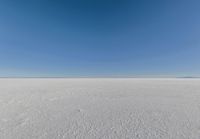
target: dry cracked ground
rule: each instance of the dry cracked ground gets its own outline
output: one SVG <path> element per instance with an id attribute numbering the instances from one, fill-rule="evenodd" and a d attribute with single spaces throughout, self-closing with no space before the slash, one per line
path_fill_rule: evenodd
<path id="1" fill-rule="evenodd" d="M 42 79 L 37 78 L 33 79 L 0 79 L 0 139 L 200 139 L 200 79 L 123 79 L 95 78 L 91 79 L 87 78 L 78 79 Z"/>

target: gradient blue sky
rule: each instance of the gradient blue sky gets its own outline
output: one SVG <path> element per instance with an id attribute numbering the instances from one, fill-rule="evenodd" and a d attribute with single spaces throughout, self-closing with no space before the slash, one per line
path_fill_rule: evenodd
<path id="1" fill-rule="evenodd" d="M 200 76 L 200 1 L 190 0 L 0 0 L 0 76 L 55 76 L 75 77 L 82 76 Z"/>

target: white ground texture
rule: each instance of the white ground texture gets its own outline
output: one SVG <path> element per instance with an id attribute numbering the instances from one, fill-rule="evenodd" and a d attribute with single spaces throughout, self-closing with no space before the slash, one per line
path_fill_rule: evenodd
<path id="1" fill-rule="evenodd" d="M 105 79 L 101 78 L 97 79 L 89 79 L 84 78 L 80 79 L 0 79 L 0 139 L 200 139 L 200 79 Z"/>

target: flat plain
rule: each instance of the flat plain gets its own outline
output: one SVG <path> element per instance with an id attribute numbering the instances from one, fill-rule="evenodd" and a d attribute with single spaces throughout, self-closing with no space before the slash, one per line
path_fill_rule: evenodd
<path id="1" fill-rule="evenodd" d="M 0 139 L 200 139 L 200 79 L 193 79 L 147 78 L 71 78 L 20 78 L 6 78 L 0 79 Z"/>

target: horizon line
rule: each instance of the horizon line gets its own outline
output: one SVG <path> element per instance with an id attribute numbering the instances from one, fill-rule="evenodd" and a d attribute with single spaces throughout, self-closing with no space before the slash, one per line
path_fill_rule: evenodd
<path id="1" fill-rule="evenodd" d="M 200 78 L 199 76 L 0 76 L 0 79 L 5 78 L 187 78 L 185 79 L 194 78 Z"/>

